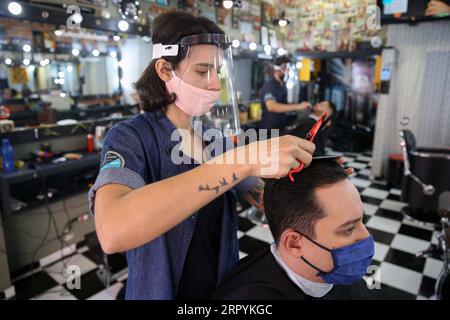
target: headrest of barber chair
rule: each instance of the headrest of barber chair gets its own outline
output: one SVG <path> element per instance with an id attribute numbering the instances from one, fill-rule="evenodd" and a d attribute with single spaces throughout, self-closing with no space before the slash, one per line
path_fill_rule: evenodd
<path id="1" fill-rule="evenodd" d="M 416 140 L 414 134 L 409 130 L 403 130 L 405 142 L 406 142 L 406 146 L 408 153 L 416 148 Z"/>

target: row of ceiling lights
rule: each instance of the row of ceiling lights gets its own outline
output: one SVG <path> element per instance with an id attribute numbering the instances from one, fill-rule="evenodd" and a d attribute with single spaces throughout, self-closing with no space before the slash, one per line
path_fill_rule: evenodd
<path id="1" fill-rule="evenodd" d="M 55 30 L 55 32 L 54 32 L 57 37 L 58 35 L 58 37 L 63 35 L 63 31 L 61 30 Z M 116 34 L 116 35 L 113 36 L 112 39 L 117 42 L 120 41 L 121 37 L 120 36 Z"/>
<path id="2" fill-rule="evenodd" d="M 9 10 L 11 14 L 18 15 L 22 14 L 22 7 L 19 3 L 15 2 L 11 2 L 8 6 L 8 10 Z M 32 48 L 30 44 L 23 44 L 22 50 L 26 53 L 31 52 Z M 72 51 L 72 55 L 76 57 L 80 55 L 80 50 L 75 47 Z M 101 52 L 97 49 L 93 49 L 91 53 L 95 57 L 99 56 Z M 109 53 L 111 57 L 116 58 L 117 56 L 117 52 L 113 50 Z M 30 60 L 26 58 L 23 60 L 23 64 L 26 66 L 30 64 Z M 8 65 L 11 65 L 12 61 L 10 58 L 6 58 L 4 62 Z M 121 39 L 119 35 L 114 35 L 113 40 L 117 42 Z M 55 33 L 56 36 L 62 36 L 62 30 L 56 30 Z M 43 66 L 49 64 L 45 62 L 49 59 L 45 59 L 41 61 L 40 65 Z"/>
<path id="3" fill-rule="evenodd" d="M 24 52 L 28 53 L 31 52 L 32 47 L 28 44 L 24 44 L 22 48 Z M 91 51 L 92 55 L 96 57 L 100 55 L 100 51 L 97 49 L 95 49 Z M 77 56 L 80 54 L 80 50 L 76 48 L 75 48 L 73 49 L 72 50 L 72 55 Z M 111 50 L 109 54 L 110 54 L 111 57 L 115 58 L 117 57 L 117 53 L 115 50 Z"/>
<path id="4" fill-rule="evenodd" d="M 16 15 L 20 15 L 22 12 L 22 6 L 17 2 L 13 1 L 9 3 L 8 8 L 11 14 Z M 224 0 L 222 3 L 225 8 L 230 9 L 234 6 L 237 7 L 241 7 L 241 1 L 231 0 Z M 118 29 L 124 32 L 127 31 L 129 27 L 129 23 L 125 20 L 120 20 L 118 23 Z M 284 11 L 280 18 L 275 21 L 279 26 L 283 27 L 290 23 L 284 17 Z M 254 41 L 249 44 L 249 49 L 254 52 L 257 49 L 257 45 Z M 271 55 L 272 49 L 270 45 L 264 46 L 264 50 L 267 55 Z M 240 45 L 240 40 L 233 40 L 232 45 L 234 48 L 238 48 Z M 25 52 L 31 52 L 31 46 L 27 44 L 22 47 Z M 283 55 L 287 53 L 285 49 L 279 48 L 277 51 L 278 55 Z M 79 56 L 79 50 L 75 48 L 71 51 L 74 56 Z M 99 56 L 100 52 L 95 48 L 92 52 L 92 56 Z M 80 24 L 82 20 L 82 15 L 78 14 L 79 17 L 74 17 Z M 116 42 L 120 40 L 120 36 L 114 34 L 113 38 Z M 62 34 L 62 30 L 56 30 L 54 34 L 58 36 Z M 110 55 L 115 58 L 118 54 L 115 51 L 111 51 Z"/>
<path id="5" fill-rule="evenodd" d="M 272 51 L 272 47 L 269 45 L 265 45 L 264 47 L 264 51 L 268 56 L 271 55 Z M 288 53 L 284 48 L 278 48 L 276 53 L 280 56 L 285 55 Z M 254 42 L 250 42 L 248 48 L 249 46 L 249 50 L 254 51 L 257 49 L 258 45 Z M 241 44 L 239 40 L 236 39 L 232 41 L 232 47 L 237 48 L 239 48 Z M 303 65 L 302 61 L 297 61 L 296 63 L 296 67 L 297 69 L 301 69 Z"/>
<path id="6" fill-rule="evenodd" d="M 25 58 L 27 59 L 23 59 L 22 63 L 26 66 L 32 71 L 34 71 L 35 67 L 34 65 L 30 65 L 31 62 L 30 59 Z M 48 59 L 42 59 L 39 64 L 43 67 L 47 66 L 50 62 L 50 60 Z M 11 58 L 6 58 L 4 61 L 6 65 L 11 65 L 13 61 L 12 60 Z M 69 72 L 69 73 L 73 71 L 73 67 L 72 65 L 68 65 L 66 68 L 67 72 Z"/>
<path id="7" fill-rule="evenodd" d="M 19 3 L 15 1 L 11 1 L 8 5 L 8 10 L 12 15 L 17 16 L 21 15 L 23 11 L 22 5 Z M 118 27 L 120 31 L 125 32 L 129 29 L 129 23 L 125 20 L 123 19 L 118 22 L 117 27 Z M 78 13 L 76 13 L 72 15 L 73 22 L 77 23 L 81 23 L 83 19 L 82 15 Z"/>
<path id="8" fill-rule="evenodd" d="M 257 50 L 258 46 L 255 42 L 250 42 L 248 46 L 248 47 L 250 51 L 254 51 Z M 269 45 L 265 45 L 263 49 L 266 54 L 267 55 L 271 55 L 272 51 L 272 47 Z M 238 40 L 236 39 L 232 41 L 232 47 L 237 49 L 238 48 L 241 46 L 241 42 Z M 287 51 L 283 48 L 278 48 L 277 50 L 277 54 L 281 56 L 287 54 Z"/>
<path id="9" fill-rule="evenodd" d="M 8 9 L 10 13 L 17 16 L 21 14 L 23 10 L 22 5 L 15 1 L 13 1 L 8 4 Z M 121 32 L 126 32 L 129 28 L 129 23 L 125 19 L 128 13 L 121 9 L 121 13 L 123 19 L 119 21 L 117 26 Z M 222 3 L 224 8 L 231 9 L 233 6 L 239 8 L 243 5 L 240 0 L 223 0 Z M 290 23 L 285 17 L 285 12 L 283 11 L 280 17 L 272 22 L 275 24 L 277 24 L 281 27 L 285 27 Z M 75 23 L 81 23 L 83 19 L 81 14 L 74 14 L 72 18 Z M 249 49 L 253 51 L 256 50 L 256 44 L 251 43 Z M 136 6 L 136 10 L 140 10 L 138 1 L 135 1 L 134 5 Z M 116 41 L 120 41 L 120 36 L 116 35 L 112 37 Z M 57 36 L 63 33 L 62 31 L 58 30 L 54 32 Z M 133 18 L 135 21 L 137 17 L 136 13 Z M 280 48 L 279 51 L 283 52 L 283 48 Z M 269 50 L 265 50 L 266 54 Z"/>
<path id="10" fill-rule="evenodd" d="M 74 48 L 71 52 L 73 56 L 77 57 L 80 53 L 80 51 L 78 48 Z M 100 55 L 100 51 L 97 49 L 93 49 L 91 53 L 94 57 L 98 57 Z M 31 51 L 31 46 L 27 44 L 23 46 L 23 51 L 27 53 Z M 117 51 L 113 50 L 112 49 L 109 53 L 109 54 L 112 58 L 116 58 L 117 56 Z"/>
<path id="11" fill-rule="evenodd" d="M 21 4 L 15 1 L 9 2 L 8 9 L 12 15 L 20 15 L 23 10 Z M 234 6 L 238 8 L 242 6 L 241 0 L 223 0 L 222 3 L 225 8 L 230 9 Z M 121 11 L 122 16 L 123 20 L 118 21 L 118 27 L 123 33 L 129 29 L 129 23 L 125 20 L 126 16 L 124 11 Z M 274 20 L 273 24 L 277 24 L 281 27 L 286 27 L 290 22 L 285 18 L 285 14 L 283 11 L 279 19 Z M 76 14 L 73 18 L 74 22 L 81 23 L 83 18 L 80 14 Z M 252 51 L 256 50 L 257 46 L 256 43 L 250 43 L 249 48 Z M 278 49 L 278 54 L 282 55 L 286 53 L 284 48 Z M 113 38 L 116 42 L 120 40 L 120 36 L 114 34 Z M 23 50 L 28 53 L 30 49 L 29 45 L 25 45 Z M 55 34 L 58 36 L 62 34 L 62 31 L 56 29 Z M 270 51 L 266 46 L 264 50 L 266 54 L 270 54 L 271 50 L 271 47 Z M 139 11 L 139 2 L 136 0 L 134 4 L 137 8 Z M 234 47 L 239 47 L 239 42 L 236 44 L 237 39 L 234 43 Z M 96 51 L 94 50 L 92 55 L 97 56 Z M 136 21 L 137 14 L 133 17 Z M 27 46 L 28 51 L 25 50 L 25 46 Z M 74 53 L 74 57 L 75 56 L 79 55 Z M 114 55 L 114 53 L 111 54 Z"/>
<path id="12" fill-rule="evenodd" d="M 42 59 L 40 62 L 40 66 L 44 67 L 48 65 L 50 61 L 47 57 L 46 59 Z M 31 62 L 29 58 L 24 58 L 21 63 L 25 66 L 29 66 Z M 80 55 L 80 50 L 76 48 L 75 48 L 73 49 L 72 50 L 72 55 L 76 57 Z M 100 55 L 100 51 L 98 49 L 94 49 L 91 53 L 93 57 L 97 57 Z M 7 65 L 11 65 L 13 61 L 11 58 L 5 58 L 4 63 Z M 109 55 L 113 58 L 117 58 L 117 52 L 113 50 L 109 52 Z M 28 49 L 29 45 L 24 45 L 24 47 L 27 46 L 27 52 L 24 48 L 25 53 L 31 51 L 31 47 L 29 51 Z M 73 70 L 67 70 L 70 72 Z"/>

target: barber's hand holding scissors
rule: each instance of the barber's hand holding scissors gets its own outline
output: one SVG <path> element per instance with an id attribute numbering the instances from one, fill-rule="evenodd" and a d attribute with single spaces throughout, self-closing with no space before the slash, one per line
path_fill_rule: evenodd
<path id="1" fill-rule="evenodd" d="M 307 134 L 305 138 L 308 141 L 313 142 L 315 137 L 317 133 L 327 128 L 327 124 L 331 119 L 332 118 L 328 116 L 328 113 L 324 113 Z M 295 168 L 290 170 L 288 174 L 289 178 L 293 183 L 295 179 L 293 175 L 301 171 L 305 167 L 305 163 L 301 162 L 300 162 L 299 166 Z M 354 172 L 353 171 L 353 170 L 345 170 L 348 175 Z M 340 164 L 342 164 L 346 161 L 343 159 L 339 158 Z"/>
<path id="2" fill-rule="evenodd" d="M 252 171 L 250 175 L 265 178 L 279 178 L 284 177 L 288 174 L 290 170 L 299 166 L 301 162 L 308 166 L 312 159 L 312 155 L 315 150 L 315 146 L 312 142 L 290 135 L 286 135 L 263 141 L 257 141 L 245 146 L 240 150 L 245 152 L 245 157 L 250 160 Z"/>
<path id="3" fill-rule="evenodd" d="M 289 135 L 274 138 L 262 141 L 257 141 L 230 151 L 234 153 L 242 164 L 249 165 L 250 171 L 250 175 L 262 178 L 280 178 L 288 175 L 291 181 L 295 180 L 294 175 L 302 170 L 309 165 L 312 159 L 315 148 L 313 141 L 317 133 L 326 128 L 326 124 L 331 120 L 325 112 L 310 130 L 304 139 Z M 214 162 L 222 162 L 223 158 L 227 158 L 227 152 L 221 157 L 216 158 Z M 341 157 L 336 159 L 339 164 L 345 163 L 345 158 Z M 353 169 L 351 168 L 345 170 L 348 175 L 353 174 Z"/>
<path id="4" fill-rule="evenodd" d="M 236 155 L 240 155 L 245 157 L 246 163 L 250 163 L 251 171 L 250 175 L 263 178 L 281 178 L 287 176 L 291 170 L 299 167 L 302 162 L 304 167 L 308 167 L 312 160 L 312 156 L 315 150 L 315 146 L 312 142 L 290 135 L 286 135 L 263 141 L 257 141 L 242 147 L 235 149 Z M 342 165 L 345 161 L 345 157 L 340 157 L 335 160 Z M 346 170 L 347 175 L 351 175 L 354 171 L 351 167 Z"/>

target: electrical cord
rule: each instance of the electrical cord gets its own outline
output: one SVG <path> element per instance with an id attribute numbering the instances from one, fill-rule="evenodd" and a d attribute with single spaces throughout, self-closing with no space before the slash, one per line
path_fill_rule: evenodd
<path id="1" fill-rule="evenodd" d="M 18 228 L 13 228 L 7 227 L 1 220 L 0 222 L 0 226 L 5 230 L 12 232 L 18 232 L 22 233 L 31 238 L 34 238 L 40 240 L 44 239 L 43 237 L 33 234 L 24 229 Z M 29 251 L 32 252 L 34 251 Z"/>
<path id="2" fill-rule="evenodd" d="M 67 219 L 67 221 L 69 221 L 71 220 L 70 215 L 68 211 L 66 205 L 67 207 L 66 201 L 68 194 L 68 192 L 64 192 L 63 202 L 62 204 L 64 213 L 65 212 Z M 63 185 L 65 190 L 68 190 L 68 185 L 67 180 L 64 180 L 63 178 Z M 64 233 L 64 228 L 63 231 Z"/>
<path id="3" fill-rule="evenodd" d="M 45 245 L 47 245 L 52 242 L 56 240 L 58 240 L 58 238 L 56 237 L 49 239 L 44 238 L 44 237 L 33 234 L 24 229 L 18 228 L 10 228 L 0 221 L 0 227 L 10 232 L 19 232 L 31 238 L 37 239 L 39 240 L 47 240 Z M 0 248 L 0 252 L 5 253 L 9 252 L 19 254 L 27 255 L 31 254 L 36 250 L 26 251 L 12 250 L 8 249 L 8 250 Z M 75 222 L 79 220 L 79 218 L 86 215 L 85 213 L 84 213 L 77 216 L 72 219 L 67 223 L 66 224 L 63 230 L 71 230 L 71 225 Z M 55 212 L 59 212 L 61 211 L 57 211 Z"/>
<path id="4" fill-rule="evenodd" d="M 12 231 L 17 231 L 22 233 L 29 237 L 41 240 L 37 248 L 29 252 L 9 250 L 7 251 L 20 254 L 32 255 L 30 270 L 33 289 L 35 298 L 37 294 L 37 288 L 35 276 L 36 270 L 34 268 L 36 261 L 36 256 L 40 250 L 51 243 L 57 240 L 60 242 L 62 256 L 60 261 L 62 264 L 62 270 L 59 272 L 46 271 L 51 274 L 55 273 L 65 277 L 64 271 L 67 270 L 67 259 L 71 257 L 76 251 L 76 250 L 65 256 L 63 252 L 65 244 L 70 248 L 70 244 L 64 239 L 64 235 L 70 232 L 72 225 L 82 217 L 86 215 L 86 213 L 80 214 L 73 218 L 70 218 L 69 209 L 76 209 L 86 205 L 86 203 L 78 204 L 74 206 L 68 207 L 67 206 L 66 198 L 63 199 L 63 209 L 55 211 L 53 212 L 59 212 L 64 211 L 67 219 L 66 223 L 61 234 L 58 228 L 57 223 L 49 204 L 49 199 L 47 189 L 47 183 L 45 174 L 41 168 L 37 166 L 37 170 L 42 174 L 42 185 L 44 193 L 44 201 L 46 209 L 46 214 L 48 217 L 46 230 L 43 237 L 31 233 L 23 229 L 17 228 L 12 228 L 6 227 L 0 220 L 0 224 L 5 230 Z M 61 293 L 61 296 L 70 295 L 70 293 L 63 289 L 61 290 L 51 291 L 47 291 L 47 293 Z M 56 237 L 48 239 L 52 225 L 55 230 Z M 6 250 L 0 248 L 0 253 L 7 254 Z"/>
<path id="5" fill-rule="evenodd" d="M 8 249 L 7 251 L 5 248 L 0 248 L 0 253 L 6 254 L 10 253 L 24 255 L 29 255 L 34 253 L 35 249 L 33 250 L 28 251 L 12 250 Z M 45 246 L 59 239 L 55 237 L 54 238 L 48 239 L 45 244 Z M 40 240 L 44 239 L 46 240 L 45 238 L 41 237 L 40 236 Z"/>
<path id="6" fill-rule="evenodd" d="M 81 207 L 86 205 L 86 203 L 84 202 L 71 206 L 66 206 L 66 207 L 68 210 L 77 209 Z M 48 213 L 46 212 L 37 212 L 33 213 L 28 213 L 26 214 L 32 216 L 37 215 L 48 215 Z M 58 213 L 63 211 L 65 209 L 61 209 L 57 210 L 53 210 L 53 213 Z"/>
<path id="7" fill-rule="evenodd" d="M 45 173 L 43 171 L 38 165 L 36 168 L 41 173 L 42 177 L 42 186 L 44 193 L 44 200 L 48 215 L 48 219 L 47 228 L 44 238 L 40 244 L 35 250 L 32 257 L 31 264 L 31 278 L 35 297 L 37 294 L 37 289 L 35 275 L 33 268 L 36 261 L 36 257 L 39 251 L 45 246 L 46 238 L 48 238 L 49 233 L 51 229 L 52 223 L 55 230 L 56 237 L 59 241 L 61 246 L 61 251 L 63 250 L 64 246 L 67 242 L 61 236 L 57 227 L 57 223 L 50 208 L 49 204 L 49 200 L 47 190 L 47 185 Z M 62 257 L 63 270 L 67 268 L 64 256 Z M 61 275 L 62 275 L 63 271 L 62 270 Z"/>
<path id="8" fill-rule="evenodd" d="M 76 209 L 81 207 L 86 206 L 86 201 L 82 201 L 84 202 L 79 202 L 72 205 L 73 206 L 67 206 L 66 204 L 67 209 Z M 43 212 L 39 211 L 37 212 L 29 212 L 26 214 L 31 216 L 35 215 L 48 215 L 48 213 L 47 212 Z M 87 190 L 83 190 L 78 193 L 72 194 L 73 195 L 79 195 L 83 194 L 84 195 L 86 194 Z M 52 211 L 56 213 L 63 211 L 65 209 L 57 209 Z M 23 208 L 26 209 L 26 207 Z M 20 212 L 19 210 L 18 212 Z"/>

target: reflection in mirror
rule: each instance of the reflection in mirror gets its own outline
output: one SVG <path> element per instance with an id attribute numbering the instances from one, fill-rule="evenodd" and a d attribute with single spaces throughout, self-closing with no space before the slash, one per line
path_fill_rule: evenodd
<path id="1" fill-rule="evenodd" d="M 81 88 L 83 96 L 96 95 L 111 95 L 119 93 L 119 82 L 118 63 L 117 59 L 109 56 L 103 56 L 99 57 L 86 57 L 80 59 L 80 73 L 82 84 Z"/>
<path id="2" fill-rule="evenodd" d="M 78 70 L 77 66 L 75 63 L 63 61 L 52 61 L 47 65 L 42 67 L 42 63 L 34 70 L 34 85 L 36 90 L 31 91 L 48 92 L 58 90 L 67 94 L 74 95 L 80 94 L 80 88 Z M 40 58 L 36 61 L 46 61 L 45 57 Z"/>
<path id="3" fill-rule="evenodd" d="M 29 96 L 32 92 L 36 92 L 34 83 L 33 79 L 33 75 L 34 67 L 28 66 L 29 67 L 21 66 L 12 66 L 4 64 L 0 64 L 0 86 L 2 95 L 4 99 L 12 99 L 23 98 Z"/>
<path id="4" fill-rule="evenodd" d="M 79 78 L 77 72 L 77 66 L 71 63 L 54 63 L 49 66 L 46 70 L 48 74 L 46 79 L 48 84 L 51 89 L 59 89 L 62 91 L 71 95 L 77 95 L 80 93 L 80 89 Z"/>
<path id="5" fill-rule="evenodd" d="M 80 89 L 78 69 L 76 64 L 72 62 L 60 61 L 52 61 L 46 64 L 47 58 L 39 54 L 35 54 L 34 62 L 38 60 L 39 64 L 24 66 L 25 65 L 13 66 L 9 66 L 2 64 L 0 68 L 0 77 L 5 80 L 5 88 L 11 89 L 12 95 L 8 95 L 9 89 L 4 94 L 4 99 L 25 98 L 34 94 L 42 94 L 57 90 L 72 95 L 80 95 Z"/>
<path id="6" fill-rule="evenodd" d="M 0 18 L 0 104 L 10 111 L 9 120 L 14 122 L 16 127 L 54 123 L 62 119 L 77 119 L 81 120 L 105 117 L 115 113 L 129 112 L 123 98 L 121 83 L 122 71 L 118 66 L 121 59 L 121 38 L 115 38 L 116 34 L 94 30 L 85 30 L 81 32 L 73 32 L 63 26 L 34 22 L 23 23 L 20 19 Z"/>

